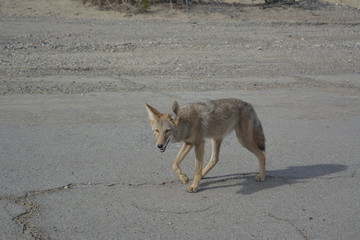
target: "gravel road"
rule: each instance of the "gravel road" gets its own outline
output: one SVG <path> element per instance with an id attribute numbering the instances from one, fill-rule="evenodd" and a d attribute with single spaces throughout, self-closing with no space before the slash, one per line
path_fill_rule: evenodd
<path id="1" fill-rule="evenodd" d="M 316 13 L 298 8 L 295 15 L 298 22 L 289 23 L 292 16 L 285 15 L 283 21 L 247 22 L 236 20 L 205 21 L 188 19 L 184 21 L 164 20 L 115 20 L 27 17 L 1 17 L 0 56 L 0 94 L 40 94 L 102 92 L 162 90 L 170 89 L 204 91 L 209 90 L 292 87 L 307 86 L 330 86 L 328 82 L 316 81 L 303 76 L 322 75 L 355 74 L 360 72 L 360 33 L 359 29 L 360 17 L 359 10 L 348 8 L 323 8 L 317 19 L 310 18 Z M 291 84 L 279 81 L 257 81 L 258 77 L 280 79 L 285 76 L 296 76 Z M 353 82 L 330 83 L 344 87 L 355 87 Z M 261 12 L 253 11 L 253 19 L 257 16 L 261 17 Z M 68 76 L 79 76 L 75 81 L 69 80 Z M 278 16 L 284 13 L 285 9 L 278 9 Z M 330 20 L 328 14 L 333 14 Z M 247 78 L 251 80 L 242 81 Z"/>

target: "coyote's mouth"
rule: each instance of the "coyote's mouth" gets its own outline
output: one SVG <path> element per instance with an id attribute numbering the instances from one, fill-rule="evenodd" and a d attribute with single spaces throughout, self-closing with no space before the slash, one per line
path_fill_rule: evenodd
<path id="1" fill-rule="evenodd" d="M 159 148 L 157 149 L 161 152 L 165 152 L 166 148 L 167 147 L 162 147 L 164 148 Z"/>
<path id="2" fill-rule="evenodd" d="M 168 138 L 167 142 L 165 144 L 161 145 L 161 148 L 158 144 L 158 150 L 161 152 L 165 152 L 166 149 L 169 142 L 170 142 L 170 138 Z"/>

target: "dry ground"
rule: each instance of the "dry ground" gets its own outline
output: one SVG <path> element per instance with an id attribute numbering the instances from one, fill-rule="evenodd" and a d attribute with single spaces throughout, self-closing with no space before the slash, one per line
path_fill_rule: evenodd
<path id="1" fill-rule="evenodd" d="M 256 1 L 247 3 L 252 5 L 194 4 L 188 13 L 181 10 L 170 10 L 166 4 L 157 5 L 144 15 L 124 12 L 100 11 L 95 7 L 68 0 L 0 0 L 0 239 L 198 239 L 306 239 L 355 239 L 360 235 L 359 218 L 360 192 L 359 188 L 360 44 L 360 17 L 358 1 L 346 1 L 354 6 L 320 4 L 318 8 L 287 6 L 265 6 Z M 239 97 L 254 104 L 263 125 L 267 139 L 268 179 L 262 183 L 254 182 L 257 159 L 241 147 L 233 134 L 223 144 L 220 164 L 202 182 L 198 194 L 188 194 L 171 169 L 171 161 L 176 155 L 178 144 L 171 145 L 165 154 L 160 154 L 156 149 L 143 104 L 147 102 L 163 110 L 175 99 L 181 104 L 226 96 Z M 190 177 L 194 168 L 191 154 L 183 163 L 183 169 Z"/>

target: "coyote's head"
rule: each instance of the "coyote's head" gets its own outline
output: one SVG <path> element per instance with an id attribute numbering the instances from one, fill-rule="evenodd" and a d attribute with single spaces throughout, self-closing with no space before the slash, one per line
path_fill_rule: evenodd
<path id="1" fill-rule="evenodd" d="M 175 139 L 177 135 L 177 131 L 176 127 L 178 124 L 179 119 L 178 116 L 179 106 L 177 102 L 175 101 L 172 106 L 170 110 L 165 114 L 160 113 L 159 111 L 147 104 L 145 104 L 150 120 L 150 124 L 154 133 L 156 137 L 156 145 L 160 152 L 164 152 L 167 146 L 170 141 Z"/>

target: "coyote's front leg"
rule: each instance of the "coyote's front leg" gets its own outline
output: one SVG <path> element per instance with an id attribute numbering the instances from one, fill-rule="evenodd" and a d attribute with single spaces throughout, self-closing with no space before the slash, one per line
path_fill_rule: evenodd
<path id="1" fill-rule="evenodd" d="M 193 182 L 190 186 L 187 187 L 187 191 L 191 193 L 196 192 L 198 188 L 200 180 L 201 180 L 202 176 L 202 170 L 204 154 L 204 147 L 205 141 L 201 141 L 201 142 L 195 145 L 195 154 L 196 158 L 195 163 L 195 174 Z"/>
<path id="2" fill-rule="evenodd" d="M 174 171 L 176 172 L 182 182 L 185 184 L 189 182 L 189 178 L 182 172 L 179 166 L 182 161 L 191 149 L 192 149 L 193 145 L 188 143 L 184 143 L 177 156 L 172 166 Z"/>

